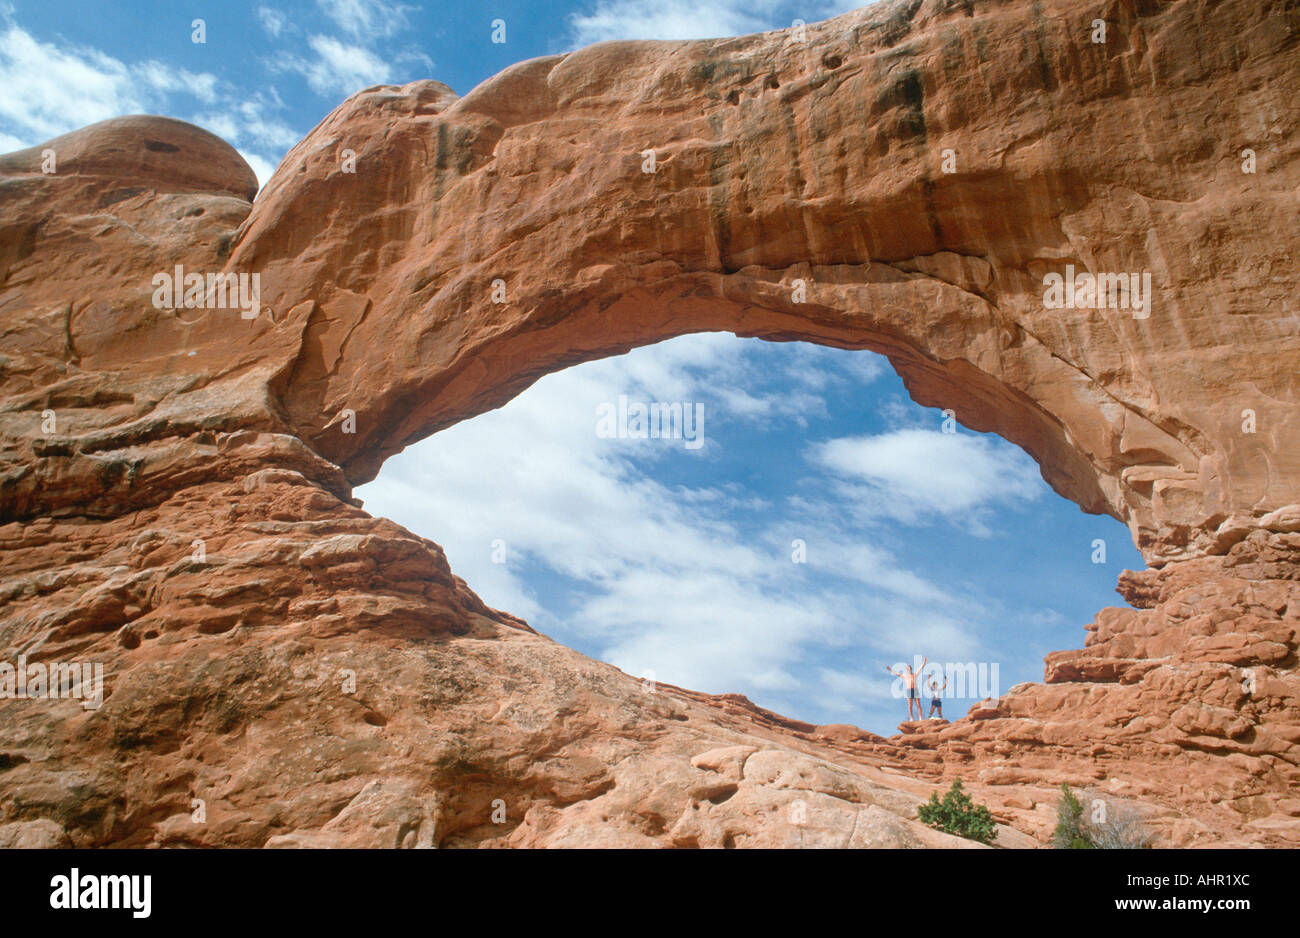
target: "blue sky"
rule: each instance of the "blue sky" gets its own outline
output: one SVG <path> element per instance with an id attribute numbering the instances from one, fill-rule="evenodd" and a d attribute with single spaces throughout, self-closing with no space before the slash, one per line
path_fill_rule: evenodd
<path id="1" fill-rule="evenodd" d="M 1121 602 L 1113 590 L 1119 570 L 1143 566 L 1126 529 L 1113 519 L 1087 515 L 1049 490 L 1029 456 L 997 437 L 944 427 L 941 412 L 913 405 L 887 361 L 877 355 L 708 334 L 687 337 L 547 376 L 505 407 L 438 434 L 389 461 L 378 479 L 358 492 L 369 508 L 443 544 L 454 568 L 492 605 L 515 612 L 552 637 L 634 673 L 710 692 L 740 691 L 764 706 L 814 723 L 847 722 L 889 733 L 904 711 L 883 668 L 921 653 L 941 662 L 997 663 L 1001 691 L 1023 680 L 1041 680 L 1044 653 L 1081 645 L 1084 626 L 1098 609 Z M 264 183 L 284 153 L 349 94 L 373 84 L 435 77 L 461 94 L 510 63 L 607 39 L 717 37 L 808 22 L 851 9 L 856 3 L 713 0 L 609 0 L 399 4 L 383 0 L 310 0 L 294 3 L 81 2 L 0 0 L 0 152 L 29 146 L 97 120 L 128 113 L 163 113 L 202 125 L 236 145 Z M 701 448 L 667 440 L 604 439 L 596 433 L 597 408 L 623 394 L 633 401 L 702 403 L 705 416 Z M 506 43 L 491 42 L 494 19 L 506 20 Z M 1107 563 L 1091 562 L 1096 538 L 1106 541 Z M 206 43 L 192 42 L 194 18 L 203 18 Z M 795 540 L 803 542 L 807 562 L 795 563 Z M 966 699 L 948 706 L 949 716 L 965 713 Z"/>
<path id="2" fill-rule="evenodd" d="M 788 27 L 795 18 L 813 22 L 861 5 L 850 0 L 587 0 L 559 3 L 536 0 L 508 0 L 406 3 L 389 0 L 297 0 L 293 3 L 226 0 L 0 0 L 0 153 L 32 145 L 86 124 L 127 113 L 158 113 L 187 120 L 215 132 L 239 148 L 264 184 L 284 153 L 348 95 L 370 85 L 436 78 L 460 94 L 514 62 L 616 38 L 702 38 Z M 494 20 L 505 21 L 505 43 L 492 42 Z M 194 43 L 193 20 L 204 20 L 204 43 Z"/>
<path id="3" fill-rule="evenodd" d="M 1081 646 L 1084 626 L 1102 606 L 1123 604 L 1113 590 L 1119 569 L 1143 564 L 1121 523 L 1088 514 L 1049 490 L 1030 456 L 996 436 L 944 425 L 943 412 L 913 404 L 886 358 L 872 354 L 711 334 L 684 337 L 547 376 L 504 407 L 450 428 L 390 459 L 376 481 L 357 490 L 369 510 L 395 519 L 444 545 L 452 565 L 490 604 L 522 615 L 544 633 L 629 672 L 709 692 L 741 692 L 770 709 L 816 723 L 847 722 L 889 733 L 905 711 L 884 668 L 919 653 L 941 662 L 998 664 L 999 690 L 1042 677 L 1042 657 L 1050 650 Z M 601 407 L 624 394 L 630 402 L 703 403 L 703 446 L 691 450 L 683 440 L 603 438 L 597 431 Z M 1092 563 L 1095 538 L 1106 541 L 1106 564 Z M 795 563 L 796 539 L 804 542 L 806 563 Z M 971 700 L 947 708 L 963 716 Z"/>

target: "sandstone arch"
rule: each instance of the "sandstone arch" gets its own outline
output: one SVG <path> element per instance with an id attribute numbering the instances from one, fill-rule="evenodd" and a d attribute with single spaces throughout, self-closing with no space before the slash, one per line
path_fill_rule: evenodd
<path id="1" fill-rule="evenodd" d="M 502 403 L 549 369 L 707 328 L 884 351 L 916 397 L 1026 447 L 1061 494 L 1127 521 L 1155 573 L 1128 578 L 1124 591 L 1144 611 L 1100 614 L 1090 650 L 1049 658 L 1048 677 L 1070 700 L 1041 689 L 998 705 L 989 730 L 970 725 L 935 744 L 952 766 L 1008 745 L 1029 766 L 1035 738 L 1059 762 L 1094 760 L 1115 711 L 1159 714 L 1119 748 L 1161 747 L 1159 759 L 1211 759 L 1243 816 L 1285 813 L 1275 796 L 1296 780 L 1294 580 L 1300 465 L 1294 260 L 1297 154 L 1292 76 L 1297 14 L 1285 3 L 958 4 L 910 0 L 867 8 L 810 28 L 806 44 L 782 33 L 696 43 L 616 43 L 518 64 L 460 98 L 435 81 L 354 94 L 295 148 L 251 207 L 252 175 L 229 147 L 199 129 L 161 118 L 117 119 L 1 159 L 0 311 L 6 332 L 0 513 L 13 554 L 0 645 L 47 654 L 113 646 L 129 665 L 152 615 L 157 631 L 221 635 L 270 622 L 255 601 L 309 630 L 390 629 L 400 636 L 518 624 L 486 608 L 448 572 L 437 548 L 349 508 L 350 486 L 373 477 L 383 459 L 417 438 Z M 167 592 L 189 530 L 183 512 L 244 523 L 283 542 L 255 564 L 268 581 L 242 601 L 235 583 L 217 604 Z M 150 276 L 174 266 L 261 273 L 264 313 L 249 322 L 215 309 L 195 322 L 150 305 Z M 1095 271 L 1152 271 L 1156 306 L 1145 321 L 1114 310 L 1044 310 L 1042 276 L 1069 264 Z M 1270 693 L 1232 696 L 1236 667 L 1267 671 Z M 157 540 L 123 546 L 136 510 L 159 522 Z M 1076 706 L 1082 728 L 1071 738 L 1049 715 Z M 1098 16 L 1110 23 L 1110 42 L 1092 45 L 1087 27 Z M 61 153 L 58 174 L 40 172 L 42 149 Z M 1195 688 L 1170 676 L 1184 662 L 1198 667 Z M 1242 148 L 1257 150 L 1259 172 L 1240 172 Z M 296 569 L 308 570 L 319 596 L 294 587 Z M 793 279 L 809 280 L 807 303 L 790 301 Z M 329 531 L 330 548 L 304 542 L 305 531 Z M 1241 433 L 1242 411 L 1254 411 L 1258 433 Z M 500 279 L 509 302 L 492 304 L 489 285 Z M 343 411 L 355 411 L 358 433 L 342 433 Z M 641 172 L 644 150 L 655 150 L 657 172 Z M 342 150 L 356 153 L 356 173 L 343 172 Z M 47 409 L 61 428 L 41 432 Z"/>

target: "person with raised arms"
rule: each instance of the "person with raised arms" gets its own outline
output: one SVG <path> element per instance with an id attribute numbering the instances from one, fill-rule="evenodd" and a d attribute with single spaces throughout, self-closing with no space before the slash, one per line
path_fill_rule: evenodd
<path id="1" fill-rule="evenodd" d="M 919 676 L 928 661 L 928 657 L 924 657 L 918 669 L 913 670 L 910 665 L 903 664 L 903 670 L 896 670 L 892 667 L 886 665 L 886 670 L 898 677 L 903 681 L 908 703 L 908 720 L 912 720 L 913 703 L 915 704 L 916 720 L 922 720 L 920 697 L 917 682 Z"/>

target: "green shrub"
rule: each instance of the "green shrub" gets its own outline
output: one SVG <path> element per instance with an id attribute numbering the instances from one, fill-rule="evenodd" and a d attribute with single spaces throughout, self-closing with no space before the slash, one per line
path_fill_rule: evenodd
<path id="1" fill-rule="evenodd" d="M 1062 796 L 1057 807 L 1057 823 L 1053 833 L 1052 844 L 1056 849 L 1091 849 L 1093 845 L 1083 832 L 1083 804 L 1073 792 L 1068 784 L 1062 784 Z"/>
<path id="2" fill-rule="evenodd" d="M 1075 795 L 1068 784 L 1062 784 L 1062 796 L 1057 808 L 1058 822 L 1053 833 L 1052 844 L 1059 849 L 1140 849 L 1150 847 L 1152 839 L 1139 812 L 1115 798 L 1105 798 L 1086 792 L 1082 793 L 1092 804 L 1093 810 L 1085 815 L 1084 801 Z"/>
<path id="3" fill-rule="evenodd" d="M 992 842 L 996 834 L 996 828 L 990 811 L 986 806 L 974 804 L 972 800 L 964 791 L 960 779 L 956 779 L 941 801 L 935 793 L 931 793 L 928 803 L 919 806 L 919 819 L 932 828 L 987 844 Z"/>

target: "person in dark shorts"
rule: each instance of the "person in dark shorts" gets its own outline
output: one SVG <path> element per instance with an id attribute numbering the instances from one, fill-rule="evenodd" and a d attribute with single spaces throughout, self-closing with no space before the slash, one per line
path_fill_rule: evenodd
<path id="1" fill-rule="evenodd" d="M 924 657 L 920 666 L 915 672 L 910 665 L 903 665 L 904 671 L 896 671 L 893 667 L 886 666 L 887 671 L 902 679 L 906 693 L 908 704 L 908 721 L 912 720 L 913 704 L 915 704 L 916 720 L 922 720 L 920 694 L 917 685 L 918 678 L 928 661 L 928 657 Z"/>
<path id="2" fill-rule="evenodd" d="M 931 698 L 930 710 L 927 718 L 933 718 L 937 710 L 939 719 L 943 719 L 941 693 L 946 689 L 947 683 L 946 675 L 941 686 L 932 678 L 929 682 L 929 687 Z"/>

